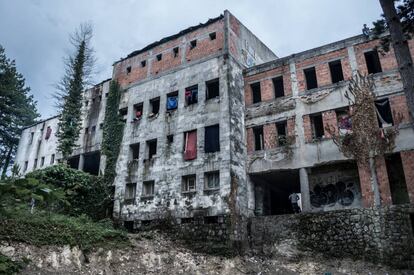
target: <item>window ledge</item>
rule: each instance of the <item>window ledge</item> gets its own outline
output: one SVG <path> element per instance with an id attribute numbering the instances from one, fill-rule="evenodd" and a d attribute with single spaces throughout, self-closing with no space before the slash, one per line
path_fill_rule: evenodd
<path id="1" fill-rule="evenodd" d="M 154 197 L 154 195 L 143 195 L 139 198 L 141 198 L 141 200 L 152 200 Z"/>
<path id="2" fill-rule="evenodd" d="M 195 190 L 191 190 L 193 191 L 182 191 L 181 193 L 185 195 L 186 194 L 194 194 L 198 192 Z"/>

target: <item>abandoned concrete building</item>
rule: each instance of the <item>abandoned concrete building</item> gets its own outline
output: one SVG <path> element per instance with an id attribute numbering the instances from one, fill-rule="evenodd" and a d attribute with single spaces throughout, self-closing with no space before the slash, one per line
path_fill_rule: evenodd
<path id="1" fill-rule="evenodd" d="M 414 203 L 414 133 L 393 50 L 383 55 L 376 50 L 379 41 L 360 35 L 286 57 L 279 58 L 229 12 L 225 11 L 223 15 L 165 38 L 130 54 L 113 65 L 113 79 L 118 81 L 123 89 L 119 111 L 125 123 L 122 145 L 117 162 L 117 174 L 114 184 L 114 216 L 134 227 L 171 214 L 181 223 L 190 223 L 194 217 L 202 217 L 206 223 L 219 222 L 230 213 L 228 199 L 233 185 L 237 186 L 237 206 L 248 216 L 294 213 L 288 196 L 293 193 L 299 194 L 302 211 L 313 212 L 373 206 L 373 195 L 369 171 L 343 156 L 326 131 L 324 126 L 333 124 L 339 133 L 351 130 L 347 116 L 348 102 L 344 94 L 350 78 L 359 71 L 365 74 L 373 74 L 375 81 L 376 104 L 380 127 L 387 127 L 396 123 L 396 115 L 402 118 L 398 123 L 399 131 L 393 154 L 377 158 L 376 165 L 382 205 Z M 85 92 L 82 131 L 78 144 L 69 161 L 69 166 L 94 174 L 102 174 L 106 158 L 100 154 L 106 100 L 109 90 L 110 78 Z M 60 158 L 56 137 L 58 117 L 54 117 L 24 129 L 15 161 L 25 173 L 57 163 Z M 410 41 L 411 50 L 414 57 L 414 42 Z"/>

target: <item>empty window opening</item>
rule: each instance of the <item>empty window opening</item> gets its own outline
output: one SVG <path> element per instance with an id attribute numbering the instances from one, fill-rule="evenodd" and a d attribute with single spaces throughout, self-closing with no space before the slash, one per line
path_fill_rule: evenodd
<path id="1" fill-rule="evenodd" d="M 177 109 L 178 105 L 178 91 L 175 91 L 168 94 L 167 93 L 167 98 L 166 107 L 167 111 L 172 111 Z"/>
<path id="2" fill-rule="evenodd" d="M 100 161 L 101 156 L 99 151 L 94 152 L 85 154 L 84 155 L 84 161 L 83 168 L 82 170 L 87 173 L 94 175 L 99 175 Z"/>
<path id="3" fill-rule="evenodd" d="M 29 140 L 29 144 L 32 144 L 33 142 L 34 136 L 34 132 L 31 132 L 30 135 Z"/>
<path id="4" fill-rule="evenodd" d="M 210 99 L 214 98 L 219 97 L 219 79 L 216 79 L 206 82 L 206 99 Z"/>
<path id="5" fill-rule="evenodd" d="M 159 98 L 155 98 L 151 100 L 150 99 L 150 103 L 151 111 L 149 116 L 152 117 L 158 114 L 159 113 L 160 103 L 160 98 L 158 97 Z"/>
<path id="6" fill-rule="evenodd" d="M 161 61 L 162 59 L 162 54 L 158 54 L 157 56 L 156 54 L 157 61 Z"/>
<path id="7" fill-rule="evenodd" d="M 191 131 L 189 131 L 184 133 L 184 160 L 192 160 L 196 159 L 197 155 L 197 131 L 195 130 Z"/>
<path id="8" fill-rule="evenodd" d="M 48 125 L 46 132 L 45 139 L 48 140 L 51 136 L 52 132 L 52 128 L 49 126 Z"/>
<path id="9" fill-rule="evenodd" d="M 205 174 L 204 181 L 205 179 L 204 188 L 207 190 L 211 190 L 218 189 L 220 186 L 220 180 L 219 171 L 215 171 L 211 172 L 206 172 Z"/>
<path id="10" fill-rule="evenodd" d="M 197 40 L 192 40 L 190 43 L 190 49 L 194 49 L 197 45 Z"/>
<path id="11" fill-rule="evenodd" d="M 96 103 L 95 102 L 95 98 L 96 97 L 92 98 L 92 104 Z"/>
<path id="12" fill-rule="evenodd" d="M 279 146 L 283 146 L 287 144 L 287 138 L 286 134 L 287 130 L 287 121 L 276 122 L 277 137 L 277 141 Z"/>
<path id="13" fill-rule="evenodd" d="M 106 94 L 105 92 L 105 97 L 106 99 L 109 95 L 108 91 Z"/>
<path id="14" fill-rule="evenodd" d="M 194 219 L 192 218 L 181 218 L 181 224 L 186 224 L 193 223 Z"/>
<path id="15" fill-rule="evenodd" d="M 169 144 L 173 143 L 174 139 L 174 135 L 167 135 L 167 140 L 168 144 Z"/>
<path id="16" fill-rule="evenodd" d="M 414 235 L 414 213 L 410 213 L 409 216 L 411 223 L 412 232 Z"/>
<path id="17" fill-rule="evenodd" d="M 215 40 L 216 38 L 216 32 L 211 33 L 209 34 L 210 40 Z"/>
<path id="18" fill-rule="evenodd" d="M 275 98 L 282 97 L 285 95 L 284 91 L 284 87 L 283 76 L 280 76 L 272 79 L 273 83 L 275 95 Z"/>
<path id="19" fill-rule="evenodd" d="M 404 170 L 401 158 L 400 153 L 395 153 L 385 157 L 386 163 L 386 167 L 389 180 L 390 189 L 391 193 L 392 201 L 393 204 L 404 204 L 409 203 L 409 198 L 408 194 L 406 181 L 405 179 Z"/>
<path id="20" fill-rule="evenodd" d="M 132 160 L 138 160 L 139 158 L 139 154 L 140 144 L 138 143 L 134 143 L 136 144 L 131 144 L 130 147 L 130 155 Z"/>
<path id="21" fill-rule="evenodd" d="M 99 125 L 99 129 L 103 129 L 104 125 L 105 124 L 101 123 Z"/>
<path id="22" fill-rule="evenodd" d="M 182 191 L 183 193 L 188 192 L 192 192 L 196 191 L 196 175 L 189 175 L 187 176 L 183 176 L 182 181 Z"/>
<path id="23" fill-rule="evenodd" d="M 376 110 L 378 122 L 380 128 L 388 127 L 393 125 L 393 119 L 389 101 L 387 97 L 384 99 L 376 100 L 375 103 Z"/>
<path id="24" fill-rule="evenodd" d="M 194 85 L 194 86 L 189 87 L 185 89 L 185 98 L 186 104 L 187 106 L 198 103 L 198 85 Z"/>
<path id="25" fill-rule="evenodd" d="M 50 165 L 53 165 L 55 161 L 55 154 L 52 154 L 51 157 L 50 161 Z"/>
<path id="26" fill-rule="evenodd" d="M 125 186 L 125 202 L 128 203 L 133 203 L 135 199 L 136 193 L 136 183 L 127 183 Z"/>
<path id="27" fill-rule="evenodd" d="M 131 66 L 128 66 L 126 69 L 127 74 L 131 73 Z"/>
<path id="28" fill-rule="evenodd" d="M 85 130 L 85 135 L 89 135 L 89 127 L 86 127 Z"/>
<path id="29" fill-rule="evenodd" d="M 156 156 L 157 150 L 157 140 L 155 139 L 153 140 L 147 141 L 148 155 L 148 159 L 152 159 L 155 154 Z"/>
<path id="30" fill-rule="evenodd" d="M 253 103 L 261 102 L 261 87 L 260 82 L 259 82 L 249 85 L 251 86 L 253 101 Z"/>
<path id="31" fill-rule="evenodd" d="M 153 196 L 154 194 L 154 190 L 155 182 L 153 181 L 144 181 L 143 184 L 142 192 L 142 196 L 145 197 Z"/>
<path id="32" fill-rule="evenodd" d="M 215 224 L 219 223 L 218 218 L 218 216 L 205 216 L 204 219 L 204 224 Z"/>
<path id="33" fill-rule="evenodd" d="M 100 96 L 98 98 L 100 103 L 102 100 L 102 95 L 98 95 Z"/>
<path id="34" fill-rule="evenodd" d="M 178 57 L 179 53 L 179 47 L 175 47 L 174 49 L 173 47 L 173 55 L 174 57 Z"/>
<path id="35" fill-rule="evenodd" d="M 46 157 L 41 157 L 40 167 L 43 167 L 44 166 L 45 158 Z"/>
<path id="36" fill-rule="evenodd" d="M 121 121 L 126 122 L 127 120 L 127 118 L 128 108 L 123 108 L 119 110 L 119 114 L 121 117 Z"/>
<path id="37" fill-rule="evenodd" d="M 143 103 L 139 103 L 134 105 L 134 120 L 140 120 L 142 118 L 143 112 Z"/>
<path id="38" fill-rule="evenodd" d="M 380 62 L 378 53 L 376 49 L 375 50 L 369 51 L 364 53 L 366 63 L 368 71 L 369 74 L 373 74 L 377 73 L 382 72 L 381 64 Z"/>
<path id="39" fill-rule="evenodd" d="M 324 128 L 323 123 L 322 114 L 316 114 L 318 115 L 313 115 L 311 116 L 312 130 L 313 138 L 315 139 L 319 139 L 324 137 Z"/>
<path id="40" fill-rule="evenodd" d="M 258 126 L 260 127 L 254 127 L 253 129 L 254 139 L 255 149 L 256 151 L 265 149 L 264 148 L 264 143 L 263 130 L 263 126 Z"/>
<path id="41" fill-rule="evenodd" d="M 91 130 L 91 134 L 94 135 L 96 131 L 96 125 L 95 125 L 93 126 L 92 126 Z"/>
<path id="42" fill-rule="evenodd" d="M 125 229 L 129 232 L 133 232 L 134 230 L 134 221 L 124 221 L 124 223 L 123 224 Z"/>
<path id="43" fill-rule="evenodd" d="M 33 169 L 34 171 L 37 167 L 38 159 L 35 159 L 34 162 Z"/>
<path id="44" fill-rule="evenodd" d="M 68 162 L 69 167 L 74 169 L 78 169 L 79 165 L 79 161 L 80 157 L 81 156 L 78 155 L 74 156 L 68 159 L 67 164 Z"/>
<path id="45" fill-rule="evenodd" d="M 26 172 L 28 168 L 28 161 L 25 161 L 24 166 L 23 172 Z"/>
<path id="46" fill-rule="evenodd" d="M 342 69 L 341 60 L 337 60 L 335 61 L 329 62 L 329 66 L 331 77 L 332 83 L 336 83 L 344 80 L 343 72 Z"/>
<path id="47" fill-rule="evenodd" d="M 89 102 L 87 99 L 85 102 L 85 106 L 88 106 Z"/>
<path id="48" fill-rule="evenodd" d="M 205 153 L 208 153 L 220 151 L 219 131 L 219 125 L 217 124 L 218 125 L 214 125 L 206 127 L 205 128 L 205 143 L 204 145 Z"/>
<path id="49" fill-rule="evenodd" d="M 313 89 L 318 87 L 316 73 L 315 67 L 310 68 L 306 69 L 305 68 L 304 72 L 306 80 L 306 84 L 307 90 Z"/>
<path id="50" fill-rule="evenodd" d="M 144 61 L 141 61 L 141 67 L 145 67 L 146 65 L 146 60 L 142 60 Z"/>

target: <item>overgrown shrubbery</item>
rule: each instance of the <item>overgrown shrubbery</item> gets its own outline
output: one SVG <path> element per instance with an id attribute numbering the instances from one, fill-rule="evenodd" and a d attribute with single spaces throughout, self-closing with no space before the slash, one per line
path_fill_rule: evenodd
<path id="1" fill-rule="evenodd" d="M 57 212 L 73 216 L 78 216 L 84 214 L 88 215 L 95 220 L 99 220 L 111 216 L 110 206 L 112 202 L 110 186 L 108 186 L 102 177 L 97 177 L 81 171 L 70 168 L 65 165 L 54 165 L 41 170 L 37 170 L 26 175 L 27 178 L 33 178 L 38 180 L 41 182 L 64 190 L 65 196 L 69 204 L 61 204 Z"/>
<path id="2" fill-rule="evenodd" d="M 0 254 L 0 275 L 4 274 L 6 275 L 18 273 L 20 270 L 24 268 L 25 264 L 24 262 L 16 261 L 11 260 L 11 259 L 4 255 Z"/>

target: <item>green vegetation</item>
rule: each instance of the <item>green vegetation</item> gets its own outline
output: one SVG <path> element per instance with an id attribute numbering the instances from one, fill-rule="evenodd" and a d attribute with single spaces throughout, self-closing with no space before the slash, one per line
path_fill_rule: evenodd
<path id="1" fill-rule="evenodd" d="M 102 152 L 106 156 L 105 179 L 108 185 L 112 184 L 115 178 L 116 174 L 116 163 L 119 153 L 123 135 L 124 124 L 121 119 L 118 109 L 119 109 L 119 104 L 122 91 L 118 82 L 112 80 L 110 87 L 109 94 L 106 107 L 103 133 Z"/>
<path id="2" fill-rule="evenodd" d="M 16 261 L 11 260 L 11 259 L 4 255 L 0 254 L 0 275 L 5 274 L 13 274 L 17 273 L 22 269 L 23 269 L 25 264 L 24 262 Z"/>

